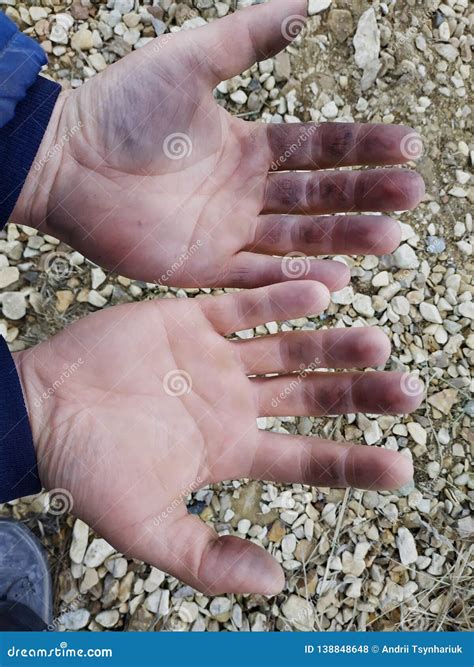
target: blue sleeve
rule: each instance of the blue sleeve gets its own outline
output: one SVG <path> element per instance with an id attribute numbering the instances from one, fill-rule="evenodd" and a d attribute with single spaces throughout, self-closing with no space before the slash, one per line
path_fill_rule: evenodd
<path id="1" fill-rule="evenodd" d="M 20 32 L 12 21 L 0 11 L 0 174 L 0 229 L 6 224 L 14 208 L 40 145 L 60 91 L 58 84 L 38 75 L 42 66 L 47 62 L 45 53 L 39 44 Z"/>
<path id="2" fill-rule="evenodd" d="M 36 456 L 34 448 L 30 426 L 19 379 L 14 362 L 4 338 L 0 335 L 0 488 L 0 504 L 21 497 L 35 494 L 42 490 L 38 474 Z"/>
<path id="3" fill-rule="evenodd" d="M 0 230 L 9 219 L 40 145 L 60 90 L 57 84 L 39 76 L 40 69 L 46 62 L 46 57 L 40 45 L 18 31 L 17 26 L 0 11 Z M 31 431 L 20 382 L 12 356 L 4 339 L 0 337 L 0 503 L 38 493 L 41 489 Z"/>

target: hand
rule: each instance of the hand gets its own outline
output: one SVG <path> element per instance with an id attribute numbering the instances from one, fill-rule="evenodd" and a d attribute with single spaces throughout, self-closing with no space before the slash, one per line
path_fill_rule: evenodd
<path id="1" fill-rule="evenodd" d="M 307 0 L 274 0 L 196 29 L 163 36 L 115 64 L 77 90 L 63 92 L 13 218 L 62 239 L 98 264 L 134 278 L 182 287 L 253 287 L 288 280 L 293 270 L 277 257 L 297 252 L 311 256 L 346 254 L 384 254 L 395 250 L 400 240 L 399 224 L 386 216 L 345 216 L 319 217 L 323 214 L 403 210 L 415 207 L 424 195 L 424 185 L 418 174 L 405 170 L 323 171 L 339 167 L 401 164 L 421 152 L 420 138 L 408 128 L 384 125 L 322 124 L 267 124 L 247 122 L 229 115 L 212 97 L 216 84 L 242 72 L 256 61 L 272 56 L 288 44 L 291 34 L 303 25 Z M 308 263 L 305 278 L 323 281 L 331 291 L 345 287 L 350 277 L 345 264 L 315 259 Z"/>
<path id="2" fill-rule="evenodd" d="M 199 487 L 229 479 L 249 478 L 331 487 L 396 488 L 412 478 L 412 464 L 405 456 L 389 450 L 257 430 L 257 416 L 342 414 L 347 413 L 405 413 L 418 407 L 423 389 L 417 379 L 393 372 L 302 372 L 302 368 L 353 368 L 384 364 L 391 351 L 387 337 L 378 329 L 358 328 L 283 333 L 242 341 L 226 340 L 225 335 L 270 321 L 290 319 L 322 311 L 330 300 L 327 289 L 318 283 L 299 281 L 218 297 L 190 300 L 159 300 L 124 305 L 101 311 L 76 322 L 53 338 L 15 356 L 29 412 L 42 481 L 47 489 L 65 489 L 71 494 L 73 511 L 123 553 L 152 564 L 210 595 L 222 592 L 257 592 L 275 595 L 284 585 L 283 571 L 267 552 L 252 543 L 233 536 L 220 537 L 197 517 L 187 513 L 185 498 Z"/>

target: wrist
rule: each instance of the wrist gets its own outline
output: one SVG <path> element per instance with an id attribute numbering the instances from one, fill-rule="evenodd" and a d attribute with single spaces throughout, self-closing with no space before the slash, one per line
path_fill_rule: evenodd
<path id="1" fill-rule="evenodd" d="M 44 444 L 43 429 L 41 424 L 47 426 L 48 420 L 47 412 L 48 407 L 42 404 L 41 396 L 42 398 L 41 384 L 37 376 L 35 368 L 35 357 L 30 350 L 21 352 L 17 352 L 12 355 L 19 379 L 28 416 L 35 451 L 38 464 L 39 475 L 42 482 L 43 486 L 47 486 L 46 454 Z"/>
<path id="2" fill-rule="evenodd" d="M 51 193 L 61 167 L 62 155 L 67 139 L 66 135 L 62 136 L 61 121 L 66 100 L 71 92 L 62 90 L 57 99 L 37 153 L 31 166 L 17 202 L 11 216 L 11 222 L 32 227 L 47 233 L 47 220 L 51 202 Z"/>

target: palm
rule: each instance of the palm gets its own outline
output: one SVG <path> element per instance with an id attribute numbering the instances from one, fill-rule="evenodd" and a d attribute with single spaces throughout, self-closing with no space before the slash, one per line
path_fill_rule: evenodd
<path id="1" fill-rule="evenodd" d="M 153 564 L 210 593 L 226 590 L 274 592 L 282 586 L 282 573 L 277 564 L 253 544 L 234 537 L 218 538 L 212 529 L 186 512 L 185 497 L 204 485 L 226 479 L 253 478 L 309 484 L 390 488 L 405 481 L 410 472 L 406 459 L 394 452 L 258 431 L 255 418 L 282 414 L 319 415 L 346 412 L 403 412 L 414 408 L 420 398 L 405 393 L 398 373 L 308 373 L 303 376 L 291 374 L 319 359 L 321 366 L 339 368 L 383 364 L 389 351 L 386 337 L 378 330 L 357 329 L 283 334 L 239 342 L 227 340 L 224 335 L 269 320 L 291 318 L 323 310 L 328 300 L 327 289 L 311 282 L 297 282 L 230 296 L 191 301 L 162 300 L 128 305 L 101 312 L 76 323 L 51 340 L 18 356 L 37 448 L 41 479 L 47 488 L 68 489 L 73 499 L 73 510 L 122 552 Z M 46 401 L 37 401 L 51 385 L 58 387 Z M 56 382 L 75 363 L 67 381 Z M 275 403 L 275 397 L 284 395 L 284 402 Z"/>
<path id="2" fill-rule="evenodd" d="M 76 174 L 78 161 L 82 171 L 77 177 L 87 182 L 90 195 L 84 203 L 81 187 L 67 200 L 79 224 L 71 244 L 85 248 L 85 254 L 100 262 L 97 245 L 104 247 L 121 229 L 120 236 L 107 258 L 108 268 L 116 268 L 126 275 L 135 275 L 140 265 L 140 276 L 149 280 L 196 286 L 226 284 L 230 265 L 239 252 L 252 243 L 253 224 L 262 208 L 268 168 L 267 152 L 253 150 L 247 124 L 232 117 L 216 104 L 209 90 L 199 101 L 181 94 L 180 89 L 173 89 L 160 77 L 150 82 L 150 72 L 131 58 L 121 62 L 118 75 L 128 81 L 126 90 L 118 86 L 113 67 L 66 102 L 66 123 L 69 102 L 74 105 L 73 113 L 88 118 L 91 109 L 100 109 L 84 127 L 82 133 L 71 140 L 66 158 Z M 96 217 L 96 202 L 99 197 L 112 209 L 92 236 L 85 235 L 82 222 Z M 150 111 L 146 99 L 152 84 L 157 99 L 163 101 Z M 184 74 L 177 62 L 170 58 L 170 76 L 179 80 Z M 128 108 L 127 97 L 138 100 L 124 121 L 121 109 Z M 58 210 L 51 218 L 51 225 L 60 224 L 64 211 Z M 171 268 L 187 252 L 189 257 L 177 268 Z M 139 53 L 137 59 L 147 61 L 146 53 Z M 140 236 L 135 225 L 129 221 L 140 221 Z M 103 126 L 109 127 L 111 132 L 103 133 Z"/>
<path id="3" fill-rule="evenodd" d="M 222 286 L 249 287 L 279 282 L 290 277 L 278 255 L 382 254 L 394 250 L 400 239 L 397 223 L 384 216 L 320 217 L 332 213 L 401 210 L 415 206 L 424 192 L 422 183 L 415 173 L 397 170 L 354 172 L 323 171 L 340 166 L 397 164 L 410 159 L 403 147 L 410 130 L 394 126 L 338 124 L 294 124 L 280 125 L 245 122 L 229 115 L 216 103 L 212 91 L 219 80 L 228 78 L 288 44 L 282 29 L 290 9 L 305 14 L 306 1 L 274 0 L 271 4 L 240 12 L 204 28 L 161 38 L 120 61 L 76 91 L 64 94 L 57 136 L 69 136 L 72 128 L 80 126 L 64 147 L 42 228 L 65 240 L 98 263 L 132 277 L 186 287 Z M 342 288 L 350 277 L 343 264 L 314 260 L 307 264 L 306 277 L 323 281 L 330 289 Z"/>

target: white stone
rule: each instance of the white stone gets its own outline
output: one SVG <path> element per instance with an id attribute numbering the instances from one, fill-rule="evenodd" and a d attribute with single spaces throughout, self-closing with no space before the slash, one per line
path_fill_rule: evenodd
<path id="1" fill-rule="evenodd" d="M 471 174 L 467 172 L 460 170 L 456 170 L 456 178 L 458 182 L 462 185 L 466 185 L 469 181 L 471 177 Z"/>
<path id="2" fill-rule="evenodd" d="M 107 303 L 107 299 L 100 294 L 100 293 L 95 290 L 90 290 L 89 294 L 88 295 L 88 303 L 98 308 L 102 308 Z"/>
<path id="3" fill-rule="evenodd" d="M 60 615 L 61 623 L 67 630 L 76 631 L 80 630 L 87 626 L 90 618 L 90 613 L 85 609 L 78 609 L 78 610 L 67 612 Z"/>
<path id="4" fill-rule="evenodd" d="M 232 603 L 231 599 L 224 597 L 214 597 L 210 604 L 209 610 L 213 618 L 217 620 L 222 622 L 226 622 L 231 616 L 232 607 Z"/>
<path id="5" fill-rule="evenodd" d="M 82 28 L 76 33 L 72 36 L 71 41 L 71 47 L 78 51 L 87 51 L 93 48 L 93 36 L 92 31 Z"/>
<path id="6" fill-rule="evenodd" d="M 60 23 L 56 23 L 52 26 L 49 37 L 51 41 L 57 44 L 68 44 L 68 34 L 64 27 L 59 24 Z"/>
<path id="7" fill-rule="evenodd" d="M 145 581 L 144 586 L 144 590 L 149 593 L 153 592 L 159 588 L 163 582 L 165 578 L 165 573 L 158 569 L 159 568 L 152 567 L 151 571 L 148 577 Z"/>
<path id="8" fill-rule="evenodd" d="M 247 519 L 243 519 L 238 522 L 238 527 L 237 525 L 238 532 L 242 535 L 246 535 L 248 532 L 251 526 L 251 521 Z"/>
<path id="9" fill-rule="evenodd" d="M 88 545 L 89 529 L 86 523 L 79 519 L 77 519 L 74 524 L 71 545 L 69 554 L 72 561 L 78 564 L 82 563 Z"/>
<path id="10" fill-rule="evenodd" d="M 314 14 L 318 14 L 328 8 L 331 4 L 332 0 L 309 0 L 308 7 L 308 16 L 314 16 Z"/>
<path id="11" fill-rule="evenodd" d="M 92 289 L 97 289 L 106 279 L 106 274 L 100 267 L 96 267 L 91 270 L 91 279 Z"/>
<path id="12" fill-rule="evenodd" d="M 458 533 L 462 539 L 466 539 L 470 538 L 474 536 L 474 516 L 467 516 L 458 520 Z"/>
<path id="13" fill-rule="evenodd" d="M 236 103 L 236 104 L 241 105 L 245 104 L 247 101 L 247 95 L 244 91 L 240 89 L 230 94 L 231 99 Z"/>
<path id="14" fill-rule="evenodd" d="M 400 268 L 405 269 L 414 269 L 419 267 L 419 261 L 415 252 L 411 246 L 407 244 L 402 244 L 393 254 L 393 259 L 394 265 Z"/>
<path id="15" fill-rule="evenodd" d="M 19 292 L 5 292 L 1 297 L 2 308 L 4 317 L 11 320 L 18 320 L 23 318 L 26 313 L 26 302 L 24 294 Z"/>
<path id="16" fill-rule="evenodd" d="M 292 533 L 291 533 L 284 536 L 281 543 L 282 553 L 289 555 L 293 554 L 296 548 L 296 536 Z"/>
<path id="17" fill-rule="evenodd" d="M 178 615 L 181 620 L 186 623 L 190 623 L 194 622 L 197 618 L 199 613 L 199 607 L 195 602 L 184 600 L 181 605 L 178 611 Z"/>
<path id="18" fill-rule="evenodd" d="M 95 621 L 101 626 L 106 628 L 110 628 L 114 627 L 117 623 L 120 617 L 118 610 L 114 609 L 106 610 L 101 612 L 95 617 Z"/>
<path id="19" fill-rule="evenodd" d="M 362 580 L 360 579 L 355 579 L 349 586 L 346 591 L 346 596 L 350 598 L 357 599 L 361 597 L 361 590 Z"/>
<path id="20" fill-rule="evenodd" d="M 29 12 L 32 20 L 36 22 L 44 18 L 47 18 L 48 14 L 45 9 L 41 7 L 36 7 L 34 6 L 29 8 Z"/>
<path id="21" fill-rule="evenodd" d="M 122 37 L 125 42 L 132 46 L 136 44 L 140 38 L 140 30 L 136 28 L 130 28 L 124 32 L 123 37 Z"/>
<path id="22" fill-rule="evenodd" d="M 463 303 L 461 303 L 458 307 L 459 314 L 469 319 L 474 319 L 474 301 L 468 301 Z"/>
<path id="23" fill-rule="evenodd" d="M 352 286 L 348 286 L 338 291 L 331 294 L 331 298 L 333 303 L 340 305 L 348 305 L 352 303 L 354 298 L 354 292 Z"/>
<path id="24" fill-rule="evenodd" d="M 342 555 L 342 570 L 345 574 L 349 574 L 353 575 L 357 577 L 360 576 L 366 567 L 364 560 L 360 558 L 356 558 L 353 554 L 348 551 L 344 551 Z"/>
<path id="25" fill-rule="evenodd" d="M 438 576 L 443 574 L 443 567 L 446 560 L 446 557 L 439 555 L 441 554 L 434 553 L 432 556 L 432 561 L 430 566 L 427 571 L 428 573 L 433 575 Z"/>
<path id="26" fill-rule="evenodd" d="M 84 563 L 87 567 L 96 568 L 103 564 L 105 560 L 115 552 L 115 549 L 107 542 L 104 539 L 100 538 L 92 541 L 84 557 Z"/>
<path id="27" fill-rule="evenodd" d="M 370 296 L 362 294 L 356 294 L 353 301 L 353 306 L 356 312 L 366 317 L 373 317 L 375 312 L 372 303 Z"/>
<path id="28" fill-rule="evenodd" d="M 371 7 L 364 12 L 360 18 L 355 36 L 353 41 L 355 49 L 355 61 L 358 67 L 363 70 L 363 76 L 361 84 L 362 90 L 367 90 L 375 81 L 380 65 L 379 59 L 380 49 L 380 32 L 378 26 L 374 9 Z"/>
<path id="29" fill-rule="evenodd" d="M 409 433 L 415 442 L 423 446 L 426 445 L 427 439 L 427 432 L 419 423 L 415 422 L 407 423 L 407 428 Z"/>
<path id="30" fill-rule="evenodd" d="M 305 599 L 292 593 L 284 603 L 281 608 L 282 613 L 295 629 L 309 631 L 314 629 L 314 609 L 311 603 Z"/>
<path id="31" fill-rule="evenodd" d="M 384 271 L 377 274 L 376 274 L 372 280 L 372 285 L 375 287 L 384 287 L 389 285 L 390 281 L 390 276 L 388 272 Z"/>
<path id="32" fill-rule="evenodd" d="M 308 15 L 311 16 L 323 11 L 328 8 L 331 4 L 332 0 L 309 0 L 308 7 Z"/>
<path id="33" fill-rule="evenodd" d="M 409 565 L 417 561 L 418 555 L 415 541 L 413 536 L 409 530 L 403 526 L 398 529 L 396 541 L 397 546 L 400 556 L 401 563 L 404 565 Z"/>
<path id="34" fill-rule="evenodd" d="M 335 102 L 334 101 L 330 101 L 322 107 L 321 111 L 323 115 L 326 119 L 333 119 L 337 118 L 338 114 L 338 108 Z"/>
<path id="35" fill-rule="evenodd" d="M 106 560 L 105 565 L 107 569 L 112 575 L 115 579 L 122 579 L 126 575 L 128 567 L 128 563 L 126 559 L 122 557 L 112 557 Z"/>
<path id="36" fill-rule="evenodd" d="M 457 49 L 449 43 L 442 43 L 438 44 L 434 44 L 434 48 L 440 56 L 449 62 L 454 62 L 457 58 L 459 54 Z"/>
<path id="37" fill-rule="evenodd" d="M 18 268 L 12 266 L 8 266 L 8 267 L 0 269 L 0 289 L 4 289 L 15 282 L 19 279 L 20 275 Z"/>
<path id="38" fill-rule="evenodd" d="M 104 57 L 101 53 L 96 53 L 89 56 L 89 61 L 92 67 L 98 72 L 104 71 L 108 67 Z"/>
<path id="39" fill-rule="evenodd" d="M 150 595 L 148 597 L 145 602 L 145 606 L 148 611 L 159 616 L 163 616 L 167 614 L 169 610 L 169 590 L 158 589 Z"/>
<path id="40" fill-rule="evenodd" d="M 383 435 L 380 426 L 376 420 L 370 422 L 369 426 L 364 430 L 364 438 L 367 444 L 370 445 L 374 444 L 377 442 L 379 442 Z"/>
<path id="41" fill-rule="evenodd" d="M 132 12 L 134 8 L 134 0 L 115 0 L 114 5 L 114 9 L 120 13 L 121 14 L 126 14 Z"/>
<path id="42" fill-rule="evenodd" d="M 410 304 L 407 298 L 403 296 L 397 296 L 392 299 L 391 304 L 394 312 L 400 315 L 405 316 L 409 315 L 410 309 Z"/>
<path id="43" fill-rule="evenodd" d="M 457 401 L 458 395 L 457 390 L 449 388 L 442 391 L 429 396 L 428 402 L 445 415 L 449 414 L 455 402 Z"/>
<path id="44" fill-rule="evenodd" d="M 420 312 L 424 320 L 432 323 L 441 324 L 443 320 L 442 319 L 438 309 L 434 304 L 424 302 L 419 305 Z"/>

